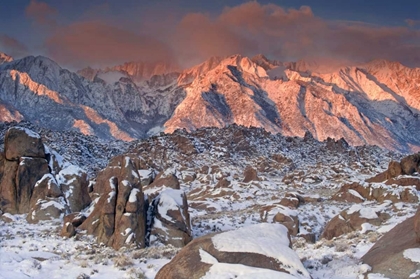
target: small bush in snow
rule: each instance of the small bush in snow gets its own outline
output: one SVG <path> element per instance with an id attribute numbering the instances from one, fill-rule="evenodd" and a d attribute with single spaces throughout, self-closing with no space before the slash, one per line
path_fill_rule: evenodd
<path id="1" fill-rule="evenodd" d="M 145 277 L 144 272 L 140 269 L 131 268 L 127 273 L 128 273 L 130 279 L 146 279 L 146 275 Z"/>
<path id="2" fill-rule="evenodd" d="M 123 270 L 125 270 L 128 266 L 132 266 L 133 265 L 133 261 L 125 255 L 122 254 L 118 256 L 114 259 L 114 266 L 119 268 Z"/>
<path id="3" fill-rule="evenodd" d="M 343 242 L 337 242 L 335 245 L 335 251 L 338 252 L 344 252 L 349 249 L 349 245 L 347 243 Z"/>

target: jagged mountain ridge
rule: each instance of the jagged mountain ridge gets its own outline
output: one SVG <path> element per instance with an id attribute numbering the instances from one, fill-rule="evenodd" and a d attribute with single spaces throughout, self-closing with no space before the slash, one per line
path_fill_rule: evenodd
<path id="1" fill-rule="evenodd" d="M 277 66 L 259 62 L 255 63 L 249 58 L 236 55 L 222 61 L 217 67 L 198 78 L 187 89 L 187 96 L 175 111 L 173 116 L 164 124 L 169 132 L 179 128 L 186 128 L 190 130 L 206 126 L 222 127 L 232 123 L 248 126 L 263 127 L 272 132 L 279 132 L 289 136 L 302 136 L 309 130 L 317 140 L 323 141 L 329 137 L 344 138 L 353 145 L 361 145 L 365 144 L 378 145 L 389 149 L 410 150 L 418 148 L 420 142 L 417 135 L 420 124 L 418 117 L 418 99 L 420 80 L 420 69 L 410 69 L 396 63 L 375 61 L 359 67 L 346 67 L 330 74 L 304 73 L 292 70 L 283 65 Z M 276 75 L 271 74 L 277 69 Z"/>
<path id="2" fill-rule="evenodd" d="M 138 87 L 130 78 L 121 79 L 117 84 L 109 84 L 99 79 L 93 82 L 62 68 L 52 60 L 41 56 L 36 57 L 30 56 L 0 65 L 0 108 L 8 113 L 1 116 L 1 121 L 20 120 L 24 119 L 55 130 L 65 130 L 74 129 L 86 134 L 94 134 L 103 138 L 129 140 L 140 137 L 144 137 L 149 128 L 164 122 L 170 115 L 170 107 L 177 104 L 177 98 L 182 95 L 181 88 L 173 88 L 173 92 L 167 88 L 158 93 L 159 85 L 142 88 Z M 17 111 L 24 117 L 9 117 L 15 116 Z"/>
<path id="3" fill-rule="evenodd" d="M 112 71 L 107 77 L 92 69 L 85 69 L 85 76 L 91 76 L 90 80 L 63 69 L 50 59 L 43 57 L 28 57 L 0 65 L 0 101 L 3 110 L 7 110 L 10 120 L 14 114 L 17 120 L 25 119 L 53 129 L 77 129 L 86 134 L 95 134 L 101 137 L 114 138 L 122 132 L 126 139 L 141 137 L 162 131 L 171 132 L 180 128 L 191 130 L 206 126 L 223 127 L 235 123 L 240 125 L 262 127 L 271 132 L 301 137 L 309 130 L 320 142 L 329 137 L 344 138 L 352 145 L 369 144 L 406 152 L 419 150 L 420 142 L 418 135 L 420 126 L 418 118 L 420 88 L 420 69 L 410 69 L 396 62 L 380 60 L 357 66 L 347 67 L 328 73 L 320 73 L 298 70 L 304 63 L 285 63 L 270 60 L 262 55 L 251 58 L 236 55 L 225 58 L 214 57 L 197 66 L 184 71 L 154 75 L 147 80 L 139 81 L 128 74 L 118 75 L 124 71 Z"/>

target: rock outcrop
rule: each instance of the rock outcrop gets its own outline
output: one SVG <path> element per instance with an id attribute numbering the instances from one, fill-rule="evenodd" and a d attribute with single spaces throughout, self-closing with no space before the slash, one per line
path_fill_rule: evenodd
<path id="1" fill-rule="evenodd" d="M 124 246 L 136 245 L 138 247 L 145 247 L 146 219 L 146 207 L 139 174 L 135 168 L 130 157 L 121 155 L 112 159 L 107 167 L 99 174 L 94 188 L 102 193 L 90 216 L 78 227 L 82 230 L 86 230 L 88 234 L 95 235 L 98 242 L 101 242 L 115 249 L 119 249 Z"/>
<path id="2" fill-rule="evenodd" d="M 419 181 L 417 178 L 400 178 L 397 180 L 393 178 L 387 181 L 387 183 L 367 183 L 361 184 L 357 183 L 345 184 L 340 188 L 340 190 L 331 197 L 332 200 L 346 202 L 361 203 L 365 201 L 374 201 L 381 202 L 388 200 L 394 203 L 401 202 L 405 202 L 414 203 L 418 202 L 417 189 Z"/>
<path id="3" fill-rule="evenodd" d="M 225 278 L 229 273 L 229 279 L 245 273 L 250 278 L 283 278 L 283 276 L 289 276 L 286 278 L 311 278 L 295 252 L 290 248 L 291 244 L 287 230 L 283 225 L 277 224 L 259 224 L 245 227 L 236 230 L 203 236 L 192 241 L 185 247 L 167 264 L 159 270 L 156 279 L 187 278 L 194 279 L 203 277 L 204 275 L 213 276 L 212 278 Z"/>
<path id="4" fill-rule="evenodd" d="M 417 153 L 404 157 L 400 162 L 392 161 L 389 164 L 387 170 L 365 181 L 369 182 L 383 182 L 390 179 L 395 178 L 401 175 L 413 175 L 415 172 L 420 173 L 420 153 Z"/>
<path id="5" fill-rule="evenodd" d="M 338 236 L 354 231 L 359 230 L 365 231 L 372 230 L 369 225 L 379 226 L 381 223 L 389 218 L 388 214 L 384 212 L 384 209 L 380 207 L 376 210 L 371 208 L 366 208 L 360 205 L 354 205 L 348 209 L 343 211 L 328 222 L 321 236 L 321 238 L 331 239 Z"/>
<path id="6" fill-rule="evenodd" d="M 87 180 L 86 173 L 80 169 L 68 164 L 65 168 L 57 159 L 57 155 L 53 153 L 44 145 L 40 136 L 34 132 L 28 129 L 20 127 L 13 127 L 8 130 L 5 135 L 5 156 L 0 156 L 0 210 L 13 214 L 21 214 L 28 213 L 27 218 L 28 222 L 35 222 L 57 218 L 72 211 L 79 211 L 85 208 L 91 201 L 87 191 Z"/>

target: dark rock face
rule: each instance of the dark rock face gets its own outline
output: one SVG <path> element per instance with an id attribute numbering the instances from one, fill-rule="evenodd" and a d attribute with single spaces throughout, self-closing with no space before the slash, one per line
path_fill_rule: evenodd
<path id="1" fill-rule="evenodd" d="M 0 186 L 0 207 L 3 212 L 8 212 L 13 214 L 18 213 L 18 207 L 16 198 L 17 194 L 16 187 L 16 174 L 19 164 L 17 161 L 13 161 L 3 160 L 3 175 L 1 179 Z"/>
<path id="2" fill-rule="evenodd" d="M 418 218 L 418 211 L 416 216 L 408 219 L 396 226 L 377 241 L 373 247 L 362 257 L 362 261 L 372 267 L 371 273 L 381 273 L 387 278 L 397 279 L 398 278 L 411 278 L 410 275 L 417 271 L 420 267 L 420 263 L 415 263 L 404 257 L 404 251 L 407 249 L 416 248 L 420 248 L 420 244 L 416 234 L 416 224 L 418 230 L 418 221 L 416 222 L 415 219 Z"/>
<path id="3" fill-rule="evenodd" d="M 79 227 L 88 233 L 96 236 L 98 241 L 116 249 L 129 245 L 134 244 L 141 248 L 145 246 L 146 220 L 144 195 L 142 191 L 140 178 L 130 158 L 123 156 L 116 156 L 110 163 L 99 175 L 95 186 L 103 191 L 100 198 L 93 211 L 89 216 Z"/>
<path id="4" fill-rule="evenodd" d="M 25 213 L 29 211 L 30 207 L 30 201 L 35 183 L 43 177 L 44 175 L 49 173 L 48 163 L 45 159 L 41 158 L 37 158 L 23 157 L 20 161 L 17 171 L 16 175 L 17 203 L 17 212 L 21 213 Z"/>

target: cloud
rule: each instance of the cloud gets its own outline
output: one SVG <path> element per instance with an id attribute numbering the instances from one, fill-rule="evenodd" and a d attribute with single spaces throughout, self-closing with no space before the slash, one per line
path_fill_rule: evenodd
<path id="1" fill-rule="evenodd" d="M 177 34 L 182 46 L 182 51 L 203 60 L 212 55 L 228 55 L 234 53 L 249 55 L 260 53 L 285 61 L 293 61 L 301 59 L 323 58 L 347 61 L 363 62 L 378 58 L 397 60 L 409 65 L 420 64 L 418 50 L 420 46 L 420 32 L 404 26 L 396 27 L 379 26 L 358 22 L 329 21 L 316 16 L 308 5 L 297 9 L 285 9 L 277 5 L 271 4 L 263 5 L 255 1 L 251 1 L 234 7 L 226 7 L 222 13 L 215 17 L 204 14 L 189 14 L 184 17 L 178 27 Z"/>
<path id="2" fill-rule="evenodd" d="M 35 22 L 40 25 L 51 27 L 54 27 L 57 23 L 55 19 L 58 13 L 58 11 L 54 8 L 48 5 L 47 3 L 35 0 L 31 0 L 29 4 L 26 8 L 25 10 L 25 14 Z"/>
<path id="3" fill-rule="evenodd" d="M 4 52 L 9 55 L 15 58 L 19 58 L 28 54 L 28 50 L 26 46 L 22 43 L 16 39 L 7 35 L 1 34 L 0 35 L 0 51 Z"/>
<path id="4" fill-rule="evenodd" d="M 408 26 L 413 27 L 419 25 L 420 25 L 420 20 L 406 19 L 405 22 L 406 22 Z"/>
<path id="5" fill-rule="evenodd" d="M 85 21 L 75 23 L 68 26 L 58 28 L 54 34 L 46 41 L 46 46 L 49 54 L 60 63 L 73 67 L 83 67 L 89 65 L 97 67 L 102 67 L 117 64 L 128 61 L 143 61 L 148 62 L 171 61 L 172 57 L 170 49 L 163 43 L 152 37 L 138 34 L 112 26 L 100 21 Z"/>
<path id="6" fill-rule="evenodd" d="M 410 66 L 420 66 L 420 30 L 410 27 L 416 25 L 418 21 L 408 20 L 407 25 L 394 27 L 373 25 L 360 22 L 326 20 L 316 15 L 309 6 L 303 6 L 297 9 L 287 9 L 274 4 L 261 4 L 256 1 L 251 1 L 236 6 L 224 8 L 219 14 L 191 13 L 178 17 L 179 11 L 172 14 L 166 10 L 162 17 L 162 11 L 148 10 L 144 16 L 120 18 L 114 15 L 110 17 L 107 11 L 101 18 L 102 12 L 87 13 L 77 21 L 65 26 L 55 26 L 45 43 L 47 54 L 65 66 L 77 67 L 82 66 L 107 66 L 129 61 L 143 60 L 149 62 L 169 60 L 171 62 L 177 61 L 181 66 L 188 67 L 201 62 L 212 56 L 225 56 L 237 53 L 250 56 L 260 53 L 282 61 L 296 61 L 302 59 L 314 59 L 320 61 L 341 61 L 359 63 L 379 58 L 399 61 Z M 47 23 L 57 17 L 57 11 L 44 3 L 32 0 L 26 12 L 38 23 Z M 100 10 L 109 11 L 109 6 L 103 6 Z"/>

